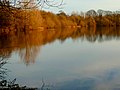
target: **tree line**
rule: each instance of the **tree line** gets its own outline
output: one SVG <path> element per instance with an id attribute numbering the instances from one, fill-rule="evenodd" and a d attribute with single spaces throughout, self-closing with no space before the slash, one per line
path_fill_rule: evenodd
<path id="1" fill-rule="evenodd" d="M 80 13 L 76 12 L 72 12 L 71 15 L 66 14 L 65 12 L 61 11 L 59 13 L 55 14 L 54 13 L 41 10 L 37 9 L 27 9 L 9 8 L 6 4 L 3 8 L 3 6 L 0 7 L 0 33 L 9 33 L 9 31 L 15 31 L 13 32 L 23 31 L 25 32 L 29 30 L 41 30 L 52 29 L 63 28 L 70 27 L 68 28 L 85 27 L 116 27 L 120 26 L 120 11 L 108 11 L 102 10 L 100 9 L 96 11 L 94 10 L 90 10 L 86 12 L 82 12 Z"/>

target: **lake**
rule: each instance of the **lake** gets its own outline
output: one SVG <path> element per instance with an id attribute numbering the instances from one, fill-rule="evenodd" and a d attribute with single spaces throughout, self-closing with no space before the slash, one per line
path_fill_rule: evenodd
<path id="1" fill-rule="evenodd" d="M 120 28 L 115 27 L 107 28 L 103 27 L 105 28 L 93 28 L 85 29 L 87 28 L 75 29 L 58 29 L 54 30 L 54 29 L 42 31 L 36 30 L 38 31 L 31 31 L 26 34 L 26 33 L 21 32 L 13 34 L 14 33 L 8 34 L 1 34 L 0 37 L 0 58 L 4 58 L 7 59 L 7 63 L 3 66 L 8 70 L 6 78 L 8 79 L 12 79 L 16 78 L 17 79 L 16 83 L 18 83 L 23 86 L 25 85 L 31 87 L 35 87 L 39 88 L 43 87 L 44 90 L 48 90 L 47 87 L 51 90 L 119 90 L 120 88 Z M 44 88 L 43 86 L 44 83 Z"/>

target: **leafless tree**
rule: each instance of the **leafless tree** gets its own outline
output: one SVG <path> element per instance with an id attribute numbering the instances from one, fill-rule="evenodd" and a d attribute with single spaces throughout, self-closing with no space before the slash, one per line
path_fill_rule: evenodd
<path id="1" fill-rule="evenodd" d="M 89 16 L 93 17 L 97 16 L 97 14 L 95 10 L 90 10 L 86 12 L 86 16 L 88 16 L 91 17 Z"/>
<path id="2" fill-rule="evenodd" d="M 10 8 L 23 9 L 27 9 L 40 8 L 45 8 L 48 7 L 46 8 L 52 7 L 56 7 L 60 8 L 63 4 L 63 0 L 59 1 L 60 0 L 0 0 L 0 7 L 2 7 L 6 6 Z"/>
<path id="3" fill-rule="evenodd" d="M 4 57 L 0 57 L 0 80 L 4 79 L 6 77 L 7 73 L 5 72 L 9 71 L 5 68 L 2 67 L 7 63 L 7 62 L 5 58 Z"/>

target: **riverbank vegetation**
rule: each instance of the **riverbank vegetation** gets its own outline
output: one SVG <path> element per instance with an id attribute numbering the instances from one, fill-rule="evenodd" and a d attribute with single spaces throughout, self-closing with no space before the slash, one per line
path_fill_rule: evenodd
<path id="1" fill-rule="evenodd" d="M 100 9 L 96 11 L 94 10 L 90 10 L 86 12 L 82 12 L 80 13 L 74 12 L 70 15 L 68 15 L 62 11 L 61 11 L 57 14 L 55 14 L 51 12 L 44 11 L 36 9 L 25 9 L 11 8 L 5 5 L 2 7 L 0 7 L 0 33 L 9 33 L 9 31 L 14 32 L 24 31 L 25 32 L 32 30 L 40 30 L 42 31 L 48 29 L 64 28 L 68 27 L 67 28 L 85 27 L 89 28 L 90 27 L 115 27 L 120 26 L 120 11 L 108 11 L 102 10 Z"/>
<path id="2" fill-rule="evenodd" d="M 4 67 L 8 62 L 7 58 L 9 57 L 7 55 L 1 56 L 0 54 L 0 90 L 37 90 L 37 88 L 31 88 L 24 86 L 20 86 L 20 85 L 16 83 L 16 78 L 12 80 L 8 79 L 8 74 L 9 70 L 8 69 Z"/>

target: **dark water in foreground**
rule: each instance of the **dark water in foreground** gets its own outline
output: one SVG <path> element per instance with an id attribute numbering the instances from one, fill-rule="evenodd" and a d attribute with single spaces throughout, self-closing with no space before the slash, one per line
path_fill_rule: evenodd
<path id="1" fill-rule="evenodd" d="M 43 83 L 42 81 L 44 81 L 44 90 L 48 88 L 51 90 L 119 90 L 120 88 L 120 33 L 120 29 L 118 28 L 101 28 L 97 29 L 93 28 L 88 30 L 83 28 L 84 29 L 73 30 L 75 29 L 49 30 L 43 32 L 37 31 L 34 32 L 32 31 L 27 34 L 21 32 L 21 33 L 12 34 L 6 35 L 1 35 L 0 38 L 0 58 L 5 57 L 3 58 L 8 59 L 6 65 L 5 63 L 4 68 L 6 68 L 10 71 L 6 73 L 8 74 L 6 78 L 12 79 L 16 78 L 18 83 L 21 85 L 25 85 L 31 87 L 35 87 L 39 88 L 42 87 Z"/>

